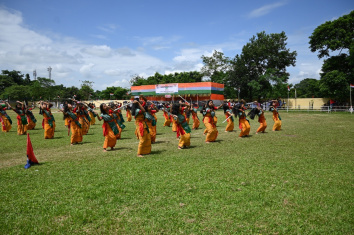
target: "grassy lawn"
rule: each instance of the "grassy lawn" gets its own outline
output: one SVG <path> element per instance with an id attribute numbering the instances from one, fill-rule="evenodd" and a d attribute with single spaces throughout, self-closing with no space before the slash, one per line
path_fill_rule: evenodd
<path id="1" fill-rule="evenodd" d="M 0 234 L 27 234 L 31 233 L 62 234 L 92 233 L 129 234 L 175 234 L 179 233 L 196 234 L 220 233 L 231 234 L 239 233 L 286 234 L 352 234 L 354 230 L 354 115 L 346 113 L 288 113 L 281 111 L 283 131 L 271 132 L 273 123 L 270 112 L 266 113 L 268 127 L 265 134 L 253 134 L 260 124 L 255 120 L 251 120 L 251 138 L 237 138 L 240 131 L 236 124 L 234 133 L 224 133 L 223 113 L 217 112 L 219 136 L 216 143 L 204 144 L 203 128 L 192 132 L 191 149 L 177 150 L 178 140 L 170 128 L 164 128 L 162 112 L 158 113 L 157 143 L 152 146 L 152 154 L 144 158 L 136 158 L 138 142 L 134 134 L 135 126 L 133 122 L 127 123 L 121 140 L 117 141 L 116 150 L 104 153 L 102 147 L 104 139 L 100 121 L 91 127 L 82 144 L 71 146 L 61 113 L 55 113 L 57 128 L 54 140 L 44 140 L 40 115 L 35 112 L 38 122 L 35 130 L 29 131 L 35 155 L 41 164 L 27 170 L 23 168 L 26 162 L 26 136 L 16 136 L 16 124 L 9 133 L 0 133 Z M 8 111 L 15 123 L 15 116 L 12 111 Z"/>

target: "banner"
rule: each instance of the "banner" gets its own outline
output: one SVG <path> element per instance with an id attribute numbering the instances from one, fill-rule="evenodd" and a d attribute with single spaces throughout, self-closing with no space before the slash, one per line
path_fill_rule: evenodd
<path id="1" fill-rule="evenodd" d="M 159 84 L 155 86 L 156 94 L 169 94 L 178 93 L 178 83 L 173 83 L 175 84 Z"/>

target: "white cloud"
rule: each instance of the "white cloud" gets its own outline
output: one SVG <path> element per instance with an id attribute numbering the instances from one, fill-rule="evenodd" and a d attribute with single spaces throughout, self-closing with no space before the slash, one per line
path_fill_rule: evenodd
<path id="1" fill-rule="evenodd" d="M 250 17 L 248 18 L 255 18 L 268 14 L 273 10 L 286 4 L 286 2 L 282 1 L 283 2 L 278 2 L 271 4 L 265 5 L 250 12 L 248 16 Z"/>
<path id="2" fill-rule="evenodd" d="M 98 46 L 94 45 L 89 47 L 81 49 L 82 52 L 93 56 L 102 57 L 110 57 L 111 55 L 112 49 L 106 45 L 102 45 Z"/>

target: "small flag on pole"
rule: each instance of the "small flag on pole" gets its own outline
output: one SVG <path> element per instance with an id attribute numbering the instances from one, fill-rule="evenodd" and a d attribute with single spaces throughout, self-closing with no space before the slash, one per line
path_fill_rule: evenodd
<path id="1" fill-rule="evenodd" d="M 24 167 L 26 169 L 30 168 L 32 165 L 39 164 L 39 163 L 34 154 L 33 149 L 29 135 L 29 133 L 27 133 L 27 163 Z"/>
<path id="2" fill-rule="evenodd" d="M 354 85 L 352 84 L 350 84 L 350 88 L 354 88 Z"/>
<path id="3" fill-rule="evenodd" d="M 290 87 L 288 86 L 287 85 L 288 91 L 290 91 Z"/>
<path id="4" fill-rule="evenodd" d="M 115 95 L 113 94 L 115 93 L 110 93 L 111 96 Z"/>

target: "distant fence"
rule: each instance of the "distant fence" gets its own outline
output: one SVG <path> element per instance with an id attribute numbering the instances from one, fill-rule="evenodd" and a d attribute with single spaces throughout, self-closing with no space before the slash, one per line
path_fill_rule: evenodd
<path id="1" fill-rule="evenodd" d="M 307 107 L 292 107 L 294 106 L 284 107 L 278 108 L 278 110 L 283 110 L 289 112 L 299 111 L 306 112 L 314 112 L 312 111 L 321 112 L 325 112 L 329 113 L 334 112 L 348 112 L 353 113 L 353 108 L 350 106 L 324 106 L 326 105 L 320 106 L 311 106 L 311 105 Z"/>

